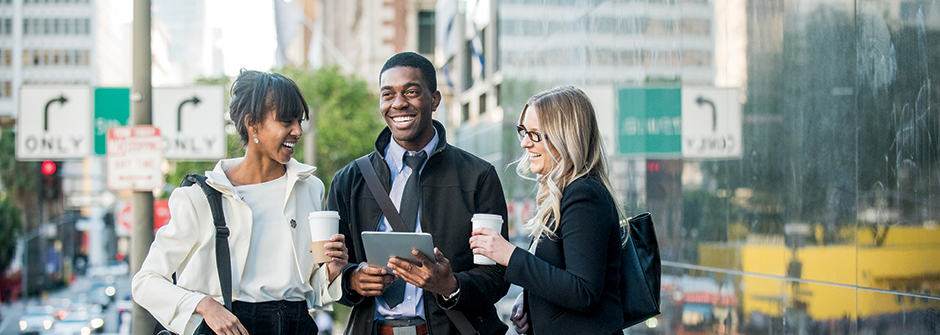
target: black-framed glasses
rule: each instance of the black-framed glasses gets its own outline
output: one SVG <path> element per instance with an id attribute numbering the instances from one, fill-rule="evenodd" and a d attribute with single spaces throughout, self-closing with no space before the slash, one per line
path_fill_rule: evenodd
<path id="1" fill-rule="evenodd" d="M 528 131 L 523 125 L 517 125 L 517 133 L 521 142 L 526 136 L 531 142 L 541 142 L 543 138 L 547 138 L 547 136 L 537 132 L 532 131 Z"/>

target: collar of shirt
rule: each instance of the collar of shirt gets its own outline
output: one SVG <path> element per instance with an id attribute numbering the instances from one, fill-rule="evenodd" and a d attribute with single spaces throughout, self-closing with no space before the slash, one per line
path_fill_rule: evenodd
<path id="1" fill-rule="evenodd" d="M 390 169 L 393 180 L 394 181 L 395 176 L 399 175 L 405 167 L 403 160 L 403 156 L 406 150 L 393 139 L 392 139 L 386 149 L 385 158 L 386 162 Z M 429 143 L 420 151 L 424 151 L 430 158 L 430 155 L 436 147 L 439 141 L 439 136 L 437 130 L 434 128 L 434 136 Z"/>

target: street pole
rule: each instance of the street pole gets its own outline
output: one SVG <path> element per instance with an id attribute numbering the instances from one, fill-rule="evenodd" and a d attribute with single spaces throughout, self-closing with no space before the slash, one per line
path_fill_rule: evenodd
<path id="1" fill-rule="evenodd" d="M 131 125 L 152 125 L 151 111 L 152 107 L 151 58 L 151 0 L 134 0 L 132 36 L 132 62 L 131 119 Z M 153 229 L 153 193 L 149 191 L 134 191 L 132 197 L 132 230 L 130 268 L 132 276 L 138 272 L 154 238 Z M 155 321 L 148 311 L 135 303 L 133 307 L 133 335 L 147 335 L 153 333 Z"/>

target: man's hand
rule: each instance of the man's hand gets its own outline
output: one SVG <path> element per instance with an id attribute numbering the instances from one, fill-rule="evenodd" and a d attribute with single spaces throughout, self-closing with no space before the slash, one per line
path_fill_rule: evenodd
<path id="1" fill-rule="evenodd" d="M 381 295 L 391 282 L 395 280 L 396 276 L 392 274 L 388 274 L 385 268 L 375 267 L 369 266 L 366 262 L 362 262 L 354 271 L 350 279 L 350 286 L 359 294 L 363 296 L 377 296 Z"/>
<path id="2" fill-rule="evenodd" d="M 206 296 L 197 305 L 195 311 L 203 317 L 206 323 L 216 334 L 223 335 L 247 335 L 249 334 L 237 317 L 216 301 L 210 297 Z"/>
<path id="3" fill-rule="evenodd" d="M 433 261 L 421 252 L 416 249 L 412 249 L 412 254 L 416 256 L 421 264 L 414 264 L 408 261 L 395 257 L 389 259 L 388 266 L 392 269 L 394 273 L 406 281 L 424 290 L 447 296 L 457 290 L 458 286 L 458 282 L 452 271 L 449 260 L 442 254 L 438 248 L 434 248 L 435 260 Z"/>

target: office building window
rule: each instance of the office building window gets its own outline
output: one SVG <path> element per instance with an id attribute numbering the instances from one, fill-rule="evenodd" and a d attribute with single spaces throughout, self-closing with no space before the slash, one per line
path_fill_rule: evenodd
<path id="1" fill-rule="evenodd" d="M 12 19 L 8 18 L 0 18 L 0 35 L 11 35 L 12 33 Z"/>
<path id="2" fill-rule="evenodd" d="M 90 65 L 90 50 L 74 50 L 49 49 L 45 50 L 23 50 L 23 67 L 44 66 L 86 66 Z M 0 50 L 0 64 L 10 65 L 11 61 L 9 55 L 11 54 L 10 50 Z"/>
<path id="3" fill-rule="evenodd" d="M 435 42 L 435 11 L 420 11 L 418 14 L 418 52 L 424 54 L 430 54 L 434 52 Z"/>
<path id="4" fill-rule="evenodd" d="M 495 99 L 494 103 L 496 106 L 500 106 L 501 101 L 502 103 L 501 94 L 501 84 L 497 84 L 494 89 L 495 95 Z"/>
<path id="5" fill-rule="evenodd" d="M 487 112 L 487 95 L 488 94 L 484 93 L 480 95 L 479 100 L 479 114 L 481 115 Z"/>
<path id="6" fill-rule="evenodd" d="M 462 105 L 461 112 L 461 121 L 464 122 L 469 121 L 470 109 L 469 103 L 465 103 Z"/>
<path id="7" fill-rule="evenodd" d="M 11 92 L 12 94 L 12 82 L 10 81 L 0 81 L 0 97 L 12 97 Z"/>

